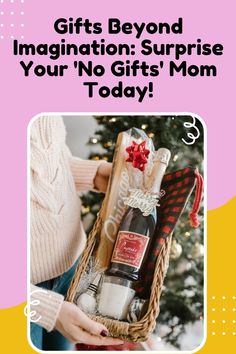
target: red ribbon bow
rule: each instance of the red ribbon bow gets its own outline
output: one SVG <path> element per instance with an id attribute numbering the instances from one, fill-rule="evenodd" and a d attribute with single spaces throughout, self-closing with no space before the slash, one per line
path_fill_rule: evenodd
<path id="1" fill-rule="evenodd" d="M 128 162 L 132 162 L 132 164 L 134 168 L 138 168 L 140 171 L 144 171 L 148 156 L 149 156 L 150 150 L 146 149 L 146 141 L 144 141 L 139 144 L 134 141 L 133 141 L 131 146 L 127 147 L 126 150 L 128 152 L 129 156 L 126 160 Z"/>

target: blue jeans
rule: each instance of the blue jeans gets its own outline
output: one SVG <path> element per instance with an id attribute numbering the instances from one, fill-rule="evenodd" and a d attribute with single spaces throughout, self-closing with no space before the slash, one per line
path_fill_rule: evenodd
<path id="1" fill-rule="evenodd" d="M 52 332 L 48 332 L 36 323 L 31 322 L 30 327 L 30 334 L 31 340 L 35 347 L 42 350 L 73 350 L 74 346 L 67 339 L 61 335 L 58 331 L 54 330 Z M 37 284 L 37 286 L 59 293 L 65 296 L 69 287 L 71 281 L 78 263 L 79 258 L 72 267 L 66 272 L 60 276 L 56 278 Z"/>

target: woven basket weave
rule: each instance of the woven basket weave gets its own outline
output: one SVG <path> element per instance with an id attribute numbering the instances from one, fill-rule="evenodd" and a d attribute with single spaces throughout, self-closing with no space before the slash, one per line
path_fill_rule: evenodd
<path id="1" fill-rule="evenodd" d="M 110 336 L 118 337 L 127 341 L 138 342 L 147 340 L 150 334 L 154 330 L 156 323 L 156 319 L 159 313 L 159 304 L 164 278 L 166 274 L 169 262 L 169 257 L 172 235 L 173 229 L 171 231 L 162 243 L 155 264 L 155 268 L 153 272 L 153 279 L 151 285 L 149 302 L 147 311 L 142 319 L 134 323 L 130 323 L 122 321 L 114 320 L 99 316 L 89 315 L 90 318 L 104 324 L 107 328 Z M 73 302 L 75 297 L 80 278 L 86 268 L 95 246 L 99 237 L 103 221 L 103 217 L 102 216 L 105 210 L 108 196 L 106 195 L 100 212 L 92 230 L 89 235 L 86 247 L 82 255 L 69 288 L 67 295 L 67 301 Z M 188 192 L 185 196 L 182 208 L 178 217 L 179 218 L 188 199 L 195 185 L 195 180 L 194 169 L 188 168 L 165 176 L 168 185 L 169 183 L 170 177 L 179 181 L 179 175 L 181 171 L 183 182 L 186 178 L 191 179 Z M 168 205 L 168 194 L 166 199 Z M 172 184 L 174 186 L 174 180 Z"/>

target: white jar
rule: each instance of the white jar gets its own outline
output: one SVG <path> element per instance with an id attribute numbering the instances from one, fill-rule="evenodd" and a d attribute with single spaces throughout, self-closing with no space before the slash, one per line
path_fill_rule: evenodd
<path id="1" fill-rule="evenodd" d="M 129 307 L 130 304 L 135 295 L 135 291 L 133 288 L 133 282 L 129 280 L 114 276 L 109 276 L 105 275 L 103 278 L 98 304 L 98 310 L 101 315 L 105 316 L 119 320 L 123 320 L 126 319 Z"/>

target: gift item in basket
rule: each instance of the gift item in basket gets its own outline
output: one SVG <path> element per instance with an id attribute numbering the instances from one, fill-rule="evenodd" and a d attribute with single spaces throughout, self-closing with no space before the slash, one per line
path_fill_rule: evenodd
<path id="1" fill-rule="evenodd" d="M 76 302 L 79 307 L 84 311 L 89 314 L 92 314 L 96 312 L 97 308 L 97 302 L 96 297 L 99 283 L 101 278 L 101 274 L 98 274 L 95 278 L 93 282 L 89 285 L 87 290 L 79 296 Z"/>
<path id="2" fill-rule="evenodd" d="M 140 297 L 135 297 L 131 302 L 129 306 L 127 317 L 128 322 L 136 322 L 144 316 L 146 312 L 148 307 L 148 300 L 139 298 Z"/>
<path id="3" fill-rule="evenodd" d="M 118 277 L 105 275 L 103 281 L 99 298 L 98 308 L 98 312 L 104 316 L 107 316 L 119 320 L 123 320 L 127 318 L 129 306 L 131 302 L 135 295 L 135 291 L 133 287 L 133 283 L 130 280 Z"/>
<path id="4" fill-rule="evenodd" d="M 139 272 L 144 263 L 149 251 L 152 239 L 159 220 L 157 209 L 159 205 L 161 182 L 170 158 L 170 154 L 169 150 L 161 148 L 157 152 L 153 162 L 152 172 L 146 185 L 147 191 L 143 191 L 142 189 L 133 188 L 129 197 L 124 198 L 125 202 L 129 207 L 121 223 L 114 248 L 111 260 L 111 265 L 109 269 L 109 273 L 119 276 L 122 276 L 132 280 L 138 280 Z M 134 168 L 130 173 L 133 187 L 136 187 L 135 179 L 136 181 L 136 171 Z"/>
<path id="5" fill-rule="evenodd" d="M 165 191 L 165 194 L 162 199 L 162 204 L 160 210 L 160 223 L 157 231 L 158 237 L 156 237 L 152 245 L 148 260 L 145 266 L 146 271 L 143 275 L 143 285 L 137 290 L 140 296 L 146 297 L 150 297 L 151 285 L 152 285 L 156 262 L 163 247 L 166 242 L 166 240 L 173 232 L 175 227 L 196 184 L 195 198 L 192 209 L 189 216 L 190 218 L 190 225 L 195 228 L 199 226 L 198 213 L 202 196 L 203 186 L 203 179 L 196 168 L 188 167 L 187 168 L 165 175 L 163 179 L 162 187 Z"/>

